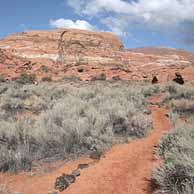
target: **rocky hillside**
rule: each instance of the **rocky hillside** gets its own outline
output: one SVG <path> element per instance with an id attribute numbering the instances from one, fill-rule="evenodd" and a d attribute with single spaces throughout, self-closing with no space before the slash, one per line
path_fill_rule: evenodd
<path id="1" fill-rule="evenodd" d="M 153 47 L 134 49 L 125 49 L 120 39 L 111 33 L 105 32 L 91 32 L 82 30 L 62 29 L 56 29 L 58 30 L 32 31 L 13 34 L 5 38 L 0 40 L 0 69 L 1 75 L 8 79 L 11 79 L 17 77 L 23 72 L 36 74 L 38 79 L 40 80 L 44 77 L 49 77 L 53 80 L 60 80 L 69 77 L 78 77 L 83 80 L 90 80 L 102 74 L 106 75 L 107 79 L 112 79 L 112 77 L 119 77 L 126 80 L 140 80 L 144 79 L 151 80 L 154 75 L 156 75 L 160 81 L 166 81 L 173 78 L 174 73 L 178 71 L 184 75 L 185 79 L 193 79 L 194 69 L 191 65 L 194 60 L 194 53 L 182 50 L 157 47 Z"/>

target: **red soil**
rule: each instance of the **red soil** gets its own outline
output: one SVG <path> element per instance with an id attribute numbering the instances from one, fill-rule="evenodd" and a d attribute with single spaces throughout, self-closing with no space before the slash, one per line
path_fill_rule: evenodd
<path id="1" fill-rule="evenodd" d="M 165 108 L 159 107 L 156 105 L 151 105 L 154 130 L 146 137 L 141 139 L 136 140 L 128 144 L 116 145 L 108 152 L 106 153 L 106 157 L 100 160 L 100 162 L 93 164 L 87 169 L 81 171 L 81 176 L 66 190 L 62 193 L 71 194 L 140 194 L 150 193 L 149 186 L 149 180 L 153 169 L 161 162 L 154 157 L 154 149 L 163 132 L 171 128 L 170 120 L 165 115 L 169 112 Z M 66 173 L 70 172 L 76 168 L 78 164 L 83 163 L 90 162 L 90 160 L 86 158 L 81 158 L 79 160 L 67 163 L 62 167 L 55 171 L 41 176 L 30 176 L 26 174 L 12 175 L 0 175 L 0 182 L 5 182 L 9 186 L 10 190 L 24 193 L 25 194 L 45 194 L 53 190 L 56 177 L 65 172 Z M 160 97 L 154 97 L 150 100 L 153 104 L 159 102 Z"/>

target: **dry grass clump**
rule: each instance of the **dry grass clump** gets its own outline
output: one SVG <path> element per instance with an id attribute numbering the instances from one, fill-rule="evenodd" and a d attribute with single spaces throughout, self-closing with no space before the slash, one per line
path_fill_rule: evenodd
<path id="1" fill-rule="evenodd" d="M 192 194 L 194 189 L 194 143 L 193 145 L 194 137 L 194 127 L 184 125 L 180 127 L 175 129 L 174 129 L 169 133 L 163 136 L 160 141 L 158 151 L 157 149 L 158 154 L 164 156 L 164 162 L 159 168 L 154 171 L 152 178 L 152 185 L 155 189 L 159 189 L 162 193 L 167 194 Z"/>
<path id="2" fill-rule="evenodd" d="M 0 184 L 0 194 L 11 194 L 8 189 L 6 185 L 4 184 Z"/>
<path id="3" fill-rule="evenodd" d="M 175 113 L 179 114 L 179 116 L 192 116 L 192 115 L 194 112 L 194 91 L 193 86 L 189 85 L 182 85 L 184 86 L 174 83 L 170 83 L 170 84 L 166 86 L 165 91 L 166 89 L 167 93 L 163 99 L 163 104 L 165 104 L 171 107 L 172 108 L 172 112 Z"/>
<path id="4" fill-rule="evenodd" d="M 176 83 L 172 82 L 170 83 L 166 86 L 164 91 L 168 93 L 167 94 L 164 98 L 163 101 L 163 103 L 169 103 L 171 100 L 176 99 L 176 100 L 184 98 L 184 99 L 188 99 L 188 100 L 193 98 L 194 96 L 194 89 L 192 85 L 180 85 Z"/>
<path id="5" fill-rule="evenodd" d="M 152 126 L 150 116 L 142 113 L 146 108 L 146 98 L 153 93 L 159 91 L 159 88 L 138 83 L 125 83 L 120 82 L 116 83 L 102 82 L 93 82 L 91 83 L 78 83 L 73 85 L 65 83 L 42 83 L 38 85 L 18 85 L 15 83 L 5 83 L 6 90 L 0 94 L 0 171 L 14 171 L 22 169 L 29 170 L 33 160 L 39 160 L 47 158 L 61 158 L 68 157 L 69 154 L 80 154 L 87 153 L 93 145 L 103 150 L 111 146 L 115 136 L 124 137 L 130 137 L 135 138 L 144 136 Z M 26 111 L 31 112 L 32 116 L 17 117 L 20 115 L 25 115 Z"/>
<path id="6" fill-rule="evenodd" d="M 171 108 L 172 106 L 172 111 L 177 113 L 181 116 L 192 116 L 194 112 L 194 99 L 192 100 L 190 100 L 182 98 L 183 99 L 177 100 L 172 100 L 170 104 Z"/>
<path id="7" fill-rule="evenodd" d="M 6 184 L 0 184 L 0 194 L 23 194 L 19 192 L 13 192 L 13 193 L 8 190 L 10 189 L 8 189 Z"/>
<path id="8" fill-rule="evenodd" d="M 173 123 L 174 127 L 171 131 L 163 136 L 159 142 L 159 146 L 157 150 L 157 154 L 164 157 L 164 162 L 159 168 L 154 171 L 151 182 L 154 189 L 158 190 L 162 193 L 167 194 L 193 194 L 194 188 L 194 143 L 193 145 L 194 137 L 194 127 L 193 122 L 191 119 L 193 115 L 194 111 L 194 90 L 192 86 L 188 85 L 184 85 L 182 86 L 174 83 L 170 83 L 165 89 L 166 89 L 168 93 L 162 101 L 171 108 L 170 117 Z M 189 124 L 184 123 L 183 119 L 189 120 Z"/>

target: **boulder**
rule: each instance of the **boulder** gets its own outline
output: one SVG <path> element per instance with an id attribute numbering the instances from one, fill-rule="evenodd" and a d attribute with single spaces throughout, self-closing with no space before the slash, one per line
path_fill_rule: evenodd
<path id="1" fill-rule="evenodd" d="M 173 81 L 181 85 L 185 84 L 184 83 L 184 80 L 181 74 L 177 72 L 176 74 L 175 72 L 175 79 L 174 77 Z"/>
<path id="2" fill-rule="evenodd" d="M 61 177 L 57 177 L 56 180 L 55 185 L 55 189 L 60 191 L 61 192 L 67 188 L 69 187 L 69 183 L 68 182 L 65 178 L 64 176 L 59 176 Z"/>
<path id="3" fill-rule="evenodd" d="M 62 175 L 66 181 L 70 184 L 74 183 L 76 179 L 74 175 L 70 174 L 63 173 Z"/>
<path id="4" fill-rule="evenodd" d="M 155 75 L 152 80 L 152 84 L 154 84 L 158 83 L 158 79 Z"/>
<path id="5" fill-rule="evenodd" d="M 79 164 L 77 169 L 84 169 L 89 167 L 89 164 Z"/>
<path id="6" fill-rule="evenodd" d="M 73 170 L 71 174 L 76 177 L 80 176 L 81 172 L 80 174 L 80 170 L 76 169 L 77 170 Z"/>

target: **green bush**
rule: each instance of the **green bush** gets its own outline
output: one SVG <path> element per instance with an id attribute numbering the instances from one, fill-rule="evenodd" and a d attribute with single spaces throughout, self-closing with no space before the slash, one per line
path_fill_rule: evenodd
<path id="1" fill-rule="evenodd" d="M 33 83 L 36 79 L 36 75 L 34 74 L 32 74 L 22 73 L 19 78 L 16 79 L 17 82 L 23 84 L 29 84 Z"/>

